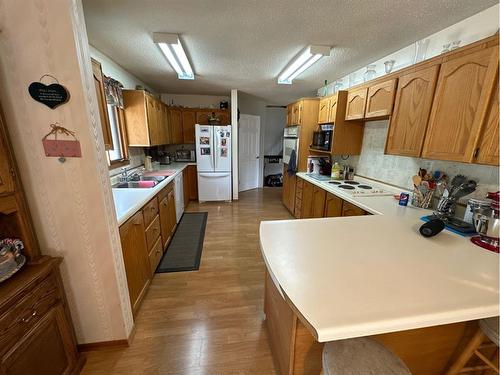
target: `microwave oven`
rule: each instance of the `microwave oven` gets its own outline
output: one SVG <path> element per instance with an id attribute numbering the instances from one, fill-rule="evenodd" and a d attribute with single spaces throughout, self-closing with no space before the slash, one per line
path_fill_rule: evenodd
<path id="1" fill-rule="evenodd" d="M 313 134 L 313 141 L 311 147 L 311 148 L 324 151 L 330 151 L 333 133 L 333 129 L 325 130 L 321 129 L 323 130 L 317 131 L 316 130 Z"/>

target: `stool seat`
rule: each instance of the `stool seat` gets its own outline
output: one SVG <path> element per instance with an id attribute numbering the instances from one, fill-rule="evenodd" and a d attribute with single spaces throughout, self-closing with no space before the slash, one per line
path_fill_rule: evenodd
<path id="1" fill-rule="evenodd" d="M 499 346 L 499 317 L 495 317 L 491 318 L 481 319 L 479 322 L 480 327 L 484 334 L 493 342 L 498 346 Z"/>
<path id="2" fill-rule="evenodd" d="M 357 338 L 353 339 L 342 340 L 325 343 L 323 353 L 323 370 L 325 375 L 411 375 L 411 373 L 402 360 L 383 345 L 376 341 L 368 338 Z"/>

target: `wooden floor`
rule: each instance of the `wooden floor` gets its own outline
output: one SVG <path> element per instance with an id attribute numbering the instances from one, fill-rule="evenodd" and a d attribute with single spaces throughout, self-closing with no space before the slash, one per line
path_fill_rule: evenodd
<path id="1" fill-rule="evenodd" d="M 263 317 L 264 265 L 260 252 L 258 232 L 260 220 L 288 219 L 292 218 L 281 203 L 281 188 L 264 188 L 241 193 L 239 201 L 232 203 L 190 203 L 187 211 L 205 211 L 209 212 L 200 271 L 158 274 L 154 279 L 136 320 L 136 334 L 132 345 L 127 348 L 87 353 L 87 363 L 82 374 L 89 375 L 201 374 L 275 374 Z"/>

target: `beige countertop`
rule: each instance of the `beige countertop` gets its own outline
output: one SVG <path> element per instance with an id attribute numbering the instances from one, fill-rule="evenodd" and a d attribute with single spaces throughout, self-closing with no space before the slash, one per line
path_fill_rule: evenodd
<path id="1" fill-rule="evenodd" d="M 418 219 L 430 211 L 409 207 L 401 207 L 392 196 L 353 197 L 299 172 L 300 177 L 374 214 L 363 216 L 262 222 L 260 228 L 261 250 L 269 272 L 286 299 L 318 341 L 323 342 L 464 321 L 499 315 L 499 256 L 472 244 L 468 238 L 446 231 L 432 238 L 424 238 L 417 231 L 422 222 Z M 398 192 L 402 190 L 383 185 L 388 190 Z"/>
<path id="2" fill-rule="evenodd" d="M 174 171 L 174 174 L 168 177 L 153 188 L 114 188 L 112 189 L 118 225 L 122 225 L 124 223 L 140 209 L 169 183 L 174 180 L 175 176 L 182 172 L 188 165 L 196 165 L 196 162 L 176 162 L 169 165 L 161 165 L 160 170 Z"/>

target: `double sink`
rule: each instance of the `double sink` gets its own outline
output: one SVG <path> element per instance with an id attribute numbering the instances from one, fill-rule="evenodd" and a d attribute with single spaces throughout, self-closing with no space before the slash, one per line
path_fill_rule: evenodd
<path id="1" fill-rule="evenodd" d="M 146 188 L 144 189 L 152 188 L 167 178 L 169 176 L 138 176 L 129 181 L 123 181 L 112 185 L 112 188 L 133 188 L 135 189 L 139 188 L 141 189 Z M 144 181 L 150 181 L 153 183 L 144 183 Z"/>

